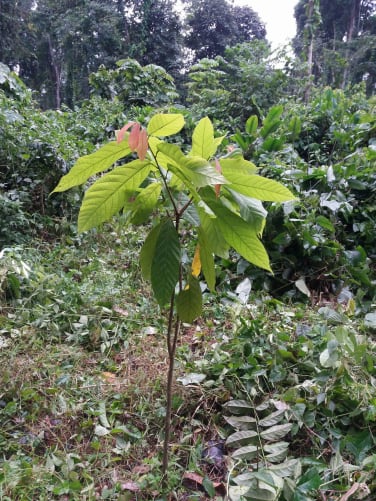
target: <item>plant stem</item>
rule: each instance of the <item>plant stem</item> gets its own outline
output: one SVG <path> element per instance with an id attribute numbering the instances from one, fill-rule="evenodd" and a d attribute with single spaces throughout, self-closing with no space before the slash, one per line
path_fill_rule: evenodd
<path id="1" fill-rule="evenodd" d="M 173 391 L 172 393 L 174 370 L 175 354 L 177 341 L 180 329 L 180 322 L 179 318 L 176 318 L 175 329 L 173 329 L 174 307 L 174 300 L 175 294 L 173 294 L 171 298 L 170 305 L 167 336 L 168 356 L 168 362 L 169 364 L 166 387 L 166 410 L 164 426 L 163 462 L 162 465 L 162 481 L 163 487 L 167 487 L 167 475 L 169 455 L 169 447 L 171 431 L 171 421 L 172 401 Z"/>

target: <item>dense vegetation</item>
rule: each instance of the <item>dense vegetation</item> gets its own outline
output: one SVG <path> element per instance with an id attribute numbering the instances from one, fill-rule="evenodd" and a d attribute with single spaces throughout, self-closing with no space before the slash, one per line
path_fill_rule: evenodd
<path id="1" fill-rule="evenodd" d="M 295 8 L 298 30 L 294 43 L 295 59 L 283 51 L 271 53 L 261 21 L 251 9 L 239 9 L 226 2 L 184 2 L 188 16 L 181 20 L 174 14 L 172 1 L 97 1 L 37 2 L 0 0 L 0 12 L 0 80 L 0 398 L 0 498 L 5 500 L 96 499 L 210 499 L 295 501 L 373 499 L 376 494 L 376 391 L 375 387 L 376 275 L 376 113 L 374 57 L 375 27 L 374 1 L 349 0 L 338 17 L 338 2 L 300 0 Z M 79 160 L 87 166 L 104 145 L 115 143 L 116 132 L 131 121 L 146 128 L 164 112 L 186 124 L 164 145 L 164 162 L 179 147 L 185 160 L 198 131 L 214 123 L 216 153 L 211 166 L 222 169 L 203 190 L 176 170 L 170 179 L 159 171 L 172 193 L 196 186 L 184 202 L 180 272 L 197 266 L 196 227 L 198 214 L 189 204 L 208 204 L 205 215 L 218 211 L 219 195 L 228 215 L 240 217 L 261 236 L 274 272 L 256 267 L 260 262 L 235 251 L 216 237 L 213 273 L 204 262 L 199 287 L 201 317 L 183 324 L 177 341 L 168 480 L 162 477 L 163 425 L 166 413 L 164 389 L 170 351 L 165 346 L 167 320 L 159 306 L 161 276 L 150 288 L 139 268 L 139 254 L 155 221 L 157 203 L 166 208 L 166 196 L 152 197 L 158 176 L 152 173 L 126 198 L 117 217 L 98 220 L 90 231 L 78 234 L 76 222 L 85 190 L 103 177 L 95 166 L 91 176 L 65 192 L 52 191 Z M 259 174 L 288 188 L 298 198 L 285 202 L 262 202 L 218 184 L 235 157 L 245 169 L 255 164 Z M 205 45 L 200 37 L 203 23 L 214 27 Z M 50 87 L 46 76 L 55 69 L 60 80 Z M 176 209 L 172 196 L 168 216 Z M 128 152 L 131 162 L 143 162 Z M 227 15 L 226 32 L 220 24 Z M 20 77 L 9 68 L 18 66 Z M 188 311 L 179 305 L 182 317 Z"/>

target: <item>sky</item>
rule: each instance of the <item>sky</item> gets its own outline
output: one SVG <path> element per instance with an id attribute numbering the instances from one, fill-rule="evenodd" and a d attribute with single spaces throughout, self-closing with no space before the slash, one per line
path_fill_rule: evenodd
<path id="1" fill-rule="evenodd" d="M 251 7 L 254 11 L 258 13 L 262 21 L 265 23 L 267 32 L 267 39 L 272 43 L 272 47 L 275 48 L 286 43 L 294 37 L 296 32 L 296 25 L 294 15 L 294 8 L 298 1 L 299 0 L 236 0 L 233 2 L 237 5 Z"/>

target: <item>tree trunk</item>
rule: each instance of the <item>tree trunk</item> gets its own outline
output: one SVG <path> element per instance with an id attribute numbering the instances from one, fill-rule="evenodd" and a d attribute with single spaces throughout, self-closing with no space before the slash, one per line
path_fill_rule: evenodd
<path id="1" fill-rule="evenodd" d="M 348 26 L 346 37 L 346 48 L 345 57 L 346 63 L 343 75 L 343 78 L 341 87 L 344 89 L 348 82 L 350 66 L 350 46 L 355 34 L 356 37 L 355 29 L 360 26 L 359 25 L 360 8 L 362 0 L 353 0 L 352 2 L 349 21 Z"/>
<path id="2" fill-rule="evenodd" d="M 59 66 L 55 56 L 51 38 L 50 34 L 48 34 L 48 45 L 49 49 L 50 61 L 54 82 L 55 92 L 55 105 L 56 109 L 60 109 L 61 105 L 61 70 Z"/>
<path id="3" fill-rule="evenodd" d="M 312 84 L 313 66 L 313 56 L 314 40 L 314 36 L 313 27 L 311 27 L 309 35 L 309 42 L 307 50 L 307 82 L 304 93 L 304 102 L 308 102 L 310 97 Z M 309 0 L 307 14 L 308 22 L 312 25 L 313 12 L 314 8 L 314 0 Z"/>

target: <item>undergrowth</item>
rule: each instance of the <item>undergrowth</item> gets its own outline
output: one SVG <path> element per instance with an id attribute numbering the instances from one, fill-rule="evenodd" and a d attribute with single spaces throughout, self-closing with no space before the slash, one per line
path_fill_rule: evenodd
<path id="1" fill-rule="evenodd" d="M 231 499 L 327 500 L 340 501 L 352 489 L 354 499 L 372 499 L 376 491 L 375 477 L 376 465 L 375 429 L 376 413 L 374 323 L 365 321 L 360 307 L 333 302 L 313 305 L 278 301 L 260 293 L 252 293 L 248 302 L 233 290 L 234 281 L 217 277 L 223 286 L 217 299 L 206 291 L 204 319 L 193 325 L 185 325 L 179 343 L 173 411 L 170 482 L 167 493 L 161 489 L 161 452 L 164 412 L 164 377 L 167 362 L 162 321 L 138 270 L 137 256 L 144 237 L 143 231 L 122 233 L 118 226 L 109 226 L 84 238 L 66 237 L 59 243 L 24 245 L 3 249 L 0 262 L 0 431 L 0 500 L 7 500 L 176 499 L 180 500 Z"/>

